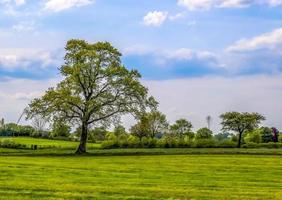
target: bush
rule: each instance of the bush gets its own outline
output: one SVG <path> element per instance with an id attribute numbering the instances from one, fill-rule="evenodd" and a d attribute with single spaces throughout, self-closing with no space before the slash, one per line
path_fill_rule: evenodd
<path id="1" fill-rule="evenodd" d="M 237 142 L 236 142 L 229 140 L 222 140 L 224 141 L 217 142 L 216 147 L 221 148 L 236 148 L 237 146 Z"/>
<path id="2" fill-rule="evenodd" d="M 212 137 L 213 132 L 209 129 L 207 128 L 202 128 L 197 131 L 195 139 L 197 140 L 202 139 L 211 139 Z"/>
<path id="3" fill-rule="evenodd" d="M 153 138 L 148 138 L 144 137 L 143 139 L 142 137 L 141 143 L 141 147 L 146 148 L 153 148 L 157 147 L 157 139 Z"/>
<path id="4" fill-rule="evenodd" d="M 282 148 L 282 144 L 280 143 L 268 142 L 270 143 L 259 143 L 261 144 L 253 143 L 247 143 L 243 145 L 243 148 L 267 148 L 271 149 L 276 148 Z"/>
<path id="5" fill-rule="evenodd" d="M 3 148 L 19 149 L 27 149 L 28 147 L 24 144 L 18 144 L 13 141 L 9 139 L 3 139 L 5 140 L 1 140 L 0 143 L 0 147 Z"/>
<path id="6" fill-rule="evenodd" d="M 262 130 L 257 129 L 253 131 L 247 133 L 244 139 L 246 143 L 251 143 L 249 142 L 256 143 L 260 143 L 262 142 L 261 131 Z"/>
<path id="7" fill-rule="evenodd" d="M 115 148 L 119 147 L 117 140 L 105 140 L 107 141 L 103 141 L 101 144 L 101 148 L 104 149 L 108 149 Z"/>
<path id="8" fill-rule="evenodd" d="M 198 148 L 209 148 L 216 147 L 216 141 L 212 139 L 199 139 L 195 140 L 193 147 Z"/>
<path id="9" fill-rule="evenodd" d="M 130 135 L 127 140 L 128 144 L 128 147 L 131 148 L 136 148 L 140 147 L 140 142 L 139 138 L 136 137 L 132 135 Z"/>
<path id="10" fill-rule="evenodd" d="M 271 129 L 267 127 L 262 127 L 260 131 L 261 131 L 262 142 L 265 143 L 271 142 L 272 140 L 272 131 Z"/>

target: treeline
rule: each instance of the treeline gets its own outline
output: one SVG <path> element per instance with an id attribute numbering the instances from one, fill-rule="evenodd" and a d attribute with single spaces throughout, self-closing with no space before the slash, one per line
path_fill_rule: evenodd
<path id="1" fill-rule="evenodd" d="M 238 147 L 257 148 L 261 147 L 278 148 L 282 147 L 282 141 L 279 137 L 279 132 L 277 128 L 259 127 L 259 123 L 266 118 L 257 113 L 248 113 L 230 112 L 220 115 L 222 128 L 222 133 L 213 133 L 209 128 L 205 127 L 201 128 L 193 132 L 193 126 L 191 122 L 185 119 L 176 120 L 174 124 L 169 124 L 165 115 L 160 112 L 155 110 L 141 115 L 137 120 L 137 123 L 131 127 L 128 132 L 121 124 L 116 125 L 113 131 L 109 131 L 106 127 L 102 126 L 88 129 L 88 142 L 102 143 L 102 148 L 186 148 L 231 148 Z M 38 137 L 54 139 L 78 141 L 82 131 L 80 126 L 73 132 L 71 128 L 64 120 L 56 119 L 49 128 L 49 132 L 43 129 L 43 122 L 37 118 L 37 122 L 32 123 L 34 126 L 23 126 L 12 123 L 5 124 L 3 119 L 0 128 L 0 136 L 21 136 Z M 210 117 L 207 117 L 207 124 L 210 125 Z"/>

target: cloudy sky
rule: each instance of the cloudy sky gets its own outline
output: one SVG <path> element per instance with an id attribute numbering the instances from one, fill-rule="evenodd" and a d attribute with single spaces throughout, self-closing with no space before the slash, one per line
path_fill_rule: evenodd
<path id="1" fill-rule="evenodd" d="M 73 38 L 85 39 L 90 42 L 103 41 L 109 41 L 123 53 L 122 60 L 127 67 L 137 69 L 143 74 L 143 81 L 160 103 L 160 110 L 165 113 L 171 123 L 180 118 L 186 118 L 192 122 L 196 128 L 206 126 L 205 117 L 210 114 L 213 118 L 212 129 L 216 131 L 220 129 L 218 116 L 223 112 L 230 111 L 256 111 L 264 114 L 267 118 L 265 125 L 279 127 L 282 131 L 282 0 L 141 0 L 6 0 L 0 0 L 0 117 L 4 117 L 6 121 L 15 122 L 24 108 L 32 98 L 39 96 L 49 87 L 54 85 L 61 79 L 57 69 L 63 63 L 64 47 L 67 40 Z M 124 124 L 129 127 L 133 120 L 125 120 Z"/>

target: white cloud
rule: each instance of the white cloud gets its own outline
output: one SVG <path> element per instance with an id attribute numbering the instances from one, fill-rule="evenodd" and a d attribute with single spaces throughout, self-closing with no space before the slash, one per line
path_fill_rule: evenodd
<path id="1" fill-rule="evenodd" d="M 143 19 L 143 23 L 147 26 L 160 26 L 164 23 L 167 18 L 168 14 L 167 12 L 157 11 L 152 11 L 154 12 L 149 12 Z"/>
<path id="2" fill-rule="evenodd" d="M 46 90 L 50 87 L 55 85 L 58 81 L 58 79 L 53 79 L 47 80 L 37 81 L 22 79 L 9 79 L 5 80 L 0 80 L 0 111 L 1 115 L 0 118 L 4 117 L 6 120 L 6 122 L 16 122 L 21 114 L 23 110 L 33 98 L 38 97 L 43 94 L 45 90 Z"/>
<path id="3" fill-rule="evenodd" d="M 240 40 L 233 45 L 227 48 L 227 51 L 241 52 L 244 51 L 251 51 L 263 49 L 270 49 L 274 50 L 281 47 L 282 45 L 282 28 L 280 28 L 268 33 L 266 33 L 256 37 L 249 39 L 244 39 Z"/>
<path id="4" fill-rule="evenodd" d="M 17 6 L 21 6 L 27 3 L 26 2 L 25 0 L 0 0 L 0 3 L 7 5 L 12 5 L 13 4 Z"/>
<path id="5" fill-rule="evenodd" d="M 178 0 L 178 5 L 183 6 L 189 9 L 190 10 L 206 10 L 210 9 L 213 4 L 213 0 Z"/>
<path id="6" fill-rule="evenodd" d="M 269 4 L 272 6 L 277 6 L 282 4 L 282 0 L 269 0 Z"/>
<path id="7" fill-rule="evenodd" d="M 212 8 L 241 8 L 248 7 L 252 5 L 261 5 L 266 6 L 264 5 L 273 6 L 279 6 L 282 4 L 282 0 L 178 0 L 178 5 L 186 7 L 187 9 L 192 11 L 197 10 L 208 10 Z"/>
<path id="8" fill-rule="evenodd" d="M 27 2 L 24 0 L 15 0 L 15 4 L 19 6 L 22 5 L 23 5 Z"/>
<path id="9" fill-rule="evenodd" d="M 219 4 L 219 7 L 228 8 L 242 8 L 250 6 L 251 2 L 250 0 L 225 0 L 220 3 L 222 4 Z"/>
<path id="10" fill-rule="evenodd" d="M 174 15 L 169 16 L 169 18 L 172 22 L 173 21 L 185 18 L 186 14 L 187 13 L 182 12 L 180 13 L 178 13 Z"/>
<path id="11" fill-rule="evenodd" d="M 0 49 L 0 68 L 4 68 L 5 70 L 12 71 L 19 68 L 24 69 L 28 67 L 33 63 L 36 62 L 38 66 L 38 61 L 41 65 L 37 67 L 44 67 L 42 68 L 52 65 L 57 65 L 58 63 L 58 58 L 57 58 L 50 52 L 45 50 L 41 50 L 22 48 L 14 48 L 12 49 Z"/>
<path id="12" fill-rule="evenodd" d="M 35 26 L 34 22 L 26 21 L 22 21 L 24 22 L 19 22 L 19 23 L 12 26 L 12 30 L 13 30 L 20 33 L 27 32 L 34 32 L 35 30 Z"/>
<path id="13" fill-rule="evenodd" d="M 93 0 L 47 0 L 44 7 L 45 10 L 49 10 L 52 11 L 57 12 L 69 9 L 73 7 L 78 7 L 85 6 L 89 4 L 93 3 Z"/>

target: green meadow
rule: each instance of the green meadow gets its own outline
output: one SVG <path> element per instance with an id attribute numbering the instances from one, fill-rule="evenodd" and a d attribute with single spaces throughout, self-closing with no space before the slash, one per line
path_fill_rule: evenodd
<path id="1" fill-rule="evenodd" d="M 30 199 L 282 199 L 282 151 L 278 149 L 159 149 L 119 149 L 105 150 L 99 149 L 99 145 L 90 144 L 89 154 L 82 156 L 73 155 L 75 142 L 60 141 L 41 139 L 15 138 L 18 143 L 48 145 L 54 145 L 52 149 L 42 149 L 34 150 L 0 149 L 0 199 L 17 199 L 21 200 Z"/>

